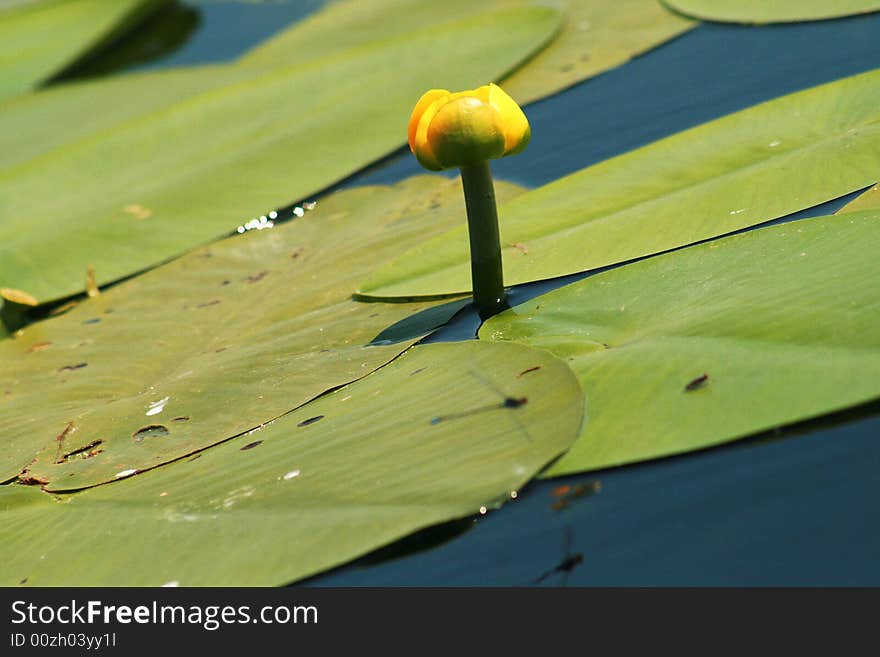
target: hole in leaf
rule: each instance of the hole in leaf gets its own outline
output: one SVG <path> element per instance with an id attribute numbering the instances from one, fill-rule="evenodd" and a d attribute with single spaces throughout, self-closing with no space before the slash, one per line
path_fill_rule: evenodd
<path id="1" fill-rule="evenodd" d="M 132 438 L 138 443 L 147 438 L 160 437 L 168 435 L 171 432 L 163 425 L 148 425 L 139 429 L 132 434 Z"/>

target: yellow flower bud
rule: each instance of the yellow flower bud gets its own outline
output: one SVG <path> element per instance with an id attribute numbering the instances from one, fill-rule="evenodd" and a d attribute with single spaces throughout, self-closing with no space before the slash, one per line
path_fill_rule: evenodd
<path id="1" fill-rule="evenodd" d="M 418 101 L 411 115 L 408 128 L 409 147 L 423 167 L 433 170 L 464 166 L 517 153 L 525 149 L 531 136 L 528 121 L 517 103 L 496 84 L 488 84 L 473 90 L 455 93 L 437 89 L 426 92 Z"/>

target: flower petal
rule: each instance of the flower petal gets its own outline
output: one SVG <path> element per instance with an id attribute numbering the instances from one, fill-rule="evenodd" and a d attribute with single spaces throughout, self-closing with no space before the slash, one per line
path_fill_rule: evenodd
<path id="1" fill-rule="evenodd" d="M 415 154 L 415 141 L 418 125 L 422 115 L 431 104 L 440 98 L 451 95 L 449 91 L 441 89 L 432 89 L 423 94 L 412 111 L 408 126 L 408 141 L 411 151 Z"/>
<path id="2" fill-rule="evenodd" d="M 505 139 L 504 156 L 518 153 L 525 149 L 531 137 L 530 127 L 527 118 L 517 103 L 505 92 L 498 86 L 494 84 L 489 84 L 488 103 L 500 113 Z"/>
<path id="3" fill-rule="evenodd" d="M 434 149 L 428 138 L 428 130 L 431 122 L 441 107 L 448 103 L 451 96 L 448 92 L 442 95 L 436 95 L 433 101 L 427 104 L 419 119 L 411 148 L 421 165 L 428 170 L 437 171 L 443 168 L 437 160 L 434 153 Z"/>

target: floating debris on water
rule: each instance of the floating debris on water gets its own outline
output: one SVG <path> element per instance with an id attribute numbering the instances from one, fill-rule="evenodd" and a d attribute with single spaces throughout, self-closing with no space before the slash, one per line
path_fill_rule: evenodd
<path id="1" fill-rule="evenodd" d="M 602 483 L 599 479 L 585 484 L 563 485 L 555 487 L 551 492 L 552 496 L 558 498 L 551 504 L 551 508 L 556 511 L 560 511 L 568 507 L 574 500 L 601 492 L 602 488 Z"/>

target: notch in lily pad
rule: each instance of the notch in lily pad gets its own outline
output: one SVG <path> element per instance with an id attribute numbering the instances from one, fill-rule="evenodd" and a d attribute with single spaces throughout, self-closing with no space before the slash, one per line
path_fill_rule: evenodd
<path id="1" fill-rule="evenodd" d="M 434 89 L 427 91 L 418 101 L 411 115 L 408 127 L 408 140 L 410 149 L 424 168 L 434 171 L 456 167 L 460 168 L 467 212 L 470 247 L 473 298 L 481 318 L 486 319 L 507 308 L 494 186 L 488 160 L 520 153 L 528 146 L 531 135 L 529 123 L 521 109 L 511 97 L 495 84 L 488 84 L 473 90 L 452 93 L 446 90 Z"/>

